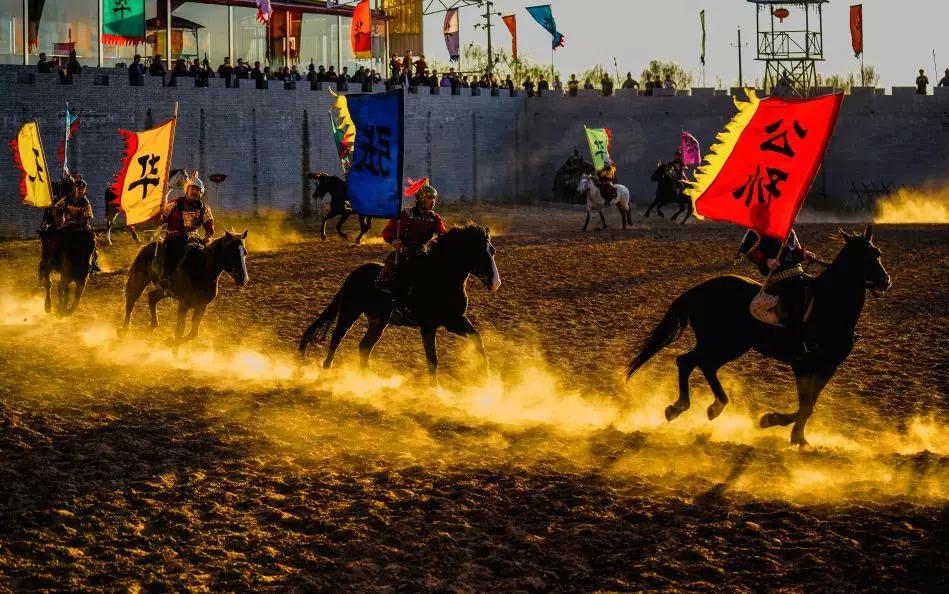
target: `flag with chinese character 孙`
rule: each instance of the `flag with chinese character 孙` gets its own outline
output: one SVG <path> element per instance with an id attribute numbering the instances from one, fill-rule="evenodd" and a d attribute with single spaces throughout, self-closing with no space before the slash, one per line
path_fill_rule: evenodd
<path id="1" fill-rule="evenodd" d="M 840 93 L 809 99 L 783 99 L 772 96 L 760 101 L 752 89 L 746 89 L 748 102 L 735 102 L 738 112 L 717 137 L 719 143 L 710 147 L 704 166 L 697 170 L 695 180 L 687 191 L 694 202 L 697 216 L 735 223 L 774 238 L 785 240 L 809 190 L 823 158 L 844 96 Z"/>
<path id="2" fill-rule="evenodd" d="M 173 118 L 156 127 L 142 132 L 136 132 L 120 129 L 119 133 L 125 141 L 126 149 L 121 171 L 117 175 L 111 188 L 114 195 L 118 197 L 119 203 L 126 217 L 127 224 L 132 225 L 149 220 L 158 214 L 167 188 L 176 120 Z"/>
<path id="3" fill-rule="evenodd" d="M 586 134 L 591 153 L 593 164 L 596 170 L 599 171 L 605 166 L 606 162 L 612 160 L 612 131 L 608 128 L 585 128 Z"/>
<path id="4" fill-rule="evenodd" d="M 557 30 L 555 21 L 550 4 L 538 6 L 528 7 L 526 9 L 539 24 L 552 35 L 552 48 L 565 47 L 565 37 Z"/>
<path id="5" fill-rule="evenodd" d="M 145 39 L 145 0 L 102 0 L 102 43 L 108 45 L 130 45 L 144 43 Z"/>
<path id="6" fill-rule="evenodd" d="M 47 163 L 37 123 L 32 121 L 23 125 L 14 140 L 10 142 L 16 166 L 22 173 L 20 184 L 21 196 L 24 204 L 45 208 L 52 205 L 52 190 Z"/>
<path id="7" fill-rule="evenodd" d="M 680 149 L 683 165 L 688 166 L 695 166 L 701 164 L 701 149 L 698 140 L 688 132 L 682 130 L 681 134 Z"/>
<path id="8" fill-rule="evenodd" d="M 354 211 L 366 216 L 396 218 L 401 209 L 403 164 L 404 106 L 403 90 L 377 94 L 351 95 L 347 97 L 349 112 L 355 127 L 355 138 L 351 169 L 347 177 L 347 188 L 349 198 Z"/>
<path id="9" fill-rule="evenodd" d="M 445 38 L 446 48 L 449 54 L 449 61 L 460 61 L 460 55 L 459 48 L 460 44 L 459 23 L 459 18 L 458 9 L 451 9 L 446 12 L 443 29 Z"/>
<path id="10" fill-rule="evenodd" d="M 353 53 L 356 59 L 368 59 L 372 57 L 372 43 L 371 39 L 372 27 L 370 15 L 370 11 L 369 0 L 361 0 L 354 9 L 351 25 L 351 45 Z"/>

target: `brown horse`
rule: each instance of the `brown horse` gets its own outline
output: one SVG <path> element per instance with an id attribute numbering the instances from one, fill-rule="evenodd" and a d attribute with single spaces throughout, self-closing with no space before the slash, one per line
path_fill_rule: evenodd
<path id="1" fill-rule="evenodd" d="M 872 227 L 868 226 L 862 235 L 839 232 L 846 245 L 822 275 L 812 281 L 813 312 L 806 324 L 818 347 L 816 351 L 803 357 L 799 357 L 800 342 L 793 339 L 785 329 L 756 320 L 749 311 L 750 303 L 761 288 L 760 283 L 738 276 L 720 276 L 693 287 L 677 298 L 627 369 L 627 379 L 660 350 L 675 341 L 691 325 L 696 338 L 694 349 L 677 357 L 679 388 L 678 400 L 666 408 L 665 415 L 670 422 L 690 407 L 689 376 L 699 366 L 716 398 L 706 411 L 710 420 L 718 417 L 729 400 L 717 376 L 718 369 L 752 349 L 766 356 L 790 365 L 796 377 L 800 408 L 794 413 L 771 412 L 762 416 L 760 426 L 764 428 L 794 424 L 791 433 L 791 445 L 805 446 L 804 427 L 813 410 L 820 393 L 853 349 L 855 327 L 864 306 L 866 290 L 877 296 L 890 289 L 891 281 L 881 262 L 881 251 L 872 244 Z"/>
<path id="2" fill-rule="evenodd" d="M 38 270 L 40 286 L 45 290 L 45 311 L 49 314 L 52 310 L 51 287 L 50 275 L 55 271 L 60 273 L 60 279 L 57 290 L 58 297 L 57 312 L 60 316 L 70 315 L 77 309 L 88 281 L 92 266 L 92 261 L 96 248 L 96 238 L 93 230 L 86 228 L 65 228 L 60 230 L 48 229 L 40 231 L 41 240 L 49 246 L 43 252 L 49 251 L 52 258 L 42 258 Z M 69 287 L 74 287 L 72 304 L 69 303 Z"/>
<path id="3" fill-rule="evenodd" d="M 157 304 L 168 296 L 178 300 L 178 311 L 174 345 L 176 351 L 180 344 L 195 338 L 208 304 L 217 297 L 218 279 L 223 272 L 229 274 L 238 286 L 244 286 L 248 281 L 245 240 L 248 233 L 236 234 L 226 231 L 224 235 L 212 241 L 203 250 L 190 245 L 186 251 L 181 265 L 171 278 L 174 296 L 158 286 L 159 277 L 153 265 L 157 252 L 158 242 L 152 242 L 141 249 L 130 268 L 126 284 L 126 314 L 118 335 L 124 335 L 129 329 L 132 312 L 136 302 L 149 284 L 156 285 L 148 294 L 152 331 L 158 327 Z M 191 332 L 183 337 L 188 310 L 193 310 Z"/>

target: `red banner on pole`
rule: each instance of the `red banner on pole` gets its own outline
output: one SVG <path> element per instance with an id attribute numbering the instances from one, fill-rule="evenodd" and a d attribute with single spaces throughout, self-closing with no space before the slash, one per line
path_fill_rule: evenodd
<path id="1" fill-rule="evenodd" d="M 517 60 L 517 32 L 516 15 L 509 15 L 501 17 L 509 30 L 512 37 L 512 58 Z"/>
<path id="2" fill-rule="evenodd" d="M 764 235 L 782 240 L 786 239 L 815 177 L 826 150 L 843 98 L 842 92 L 810 99 L 783 99 L 774 97 L 758 100 L 753 90 L 747 89 L 749 102 L 735 102 L 739 111 L 718 136 L 719 143 L 711 147 L 704 166 L 699 169 L 688 193 L 694 199 L 697 214 L 715 220 L 731 222 L 752 229 Z"/>
<path id="3" fill-rule="evenodd" d="M 354 9 L 351 25 L 351 43 L 353 52 L 356 59 L 369 59 L 372 55 L 371 33 L 372 29 L 369 0 L 361 0 Z"/>
<path id="4" fill-rule="evenodd" d="M 850 5 L 850 26 L 852 41 L 852 46 L 856 57 L 859 57 L 863 51 L 863 27 L 862 4 Z"/>

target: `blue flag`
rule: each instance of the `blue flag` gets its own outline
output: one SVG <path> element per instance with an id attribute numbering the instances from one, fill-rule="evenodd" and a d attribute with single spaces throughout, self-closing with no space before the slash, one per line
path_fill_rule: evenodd
<path id="1" fill-rule="evenodd" d="M 374 217 L 397 218 L 401 209 L 402 194 L 404 129 L 404 97 L 402 89 L 379 94 L 359 94 L 347 96 L 348 108 L 356 130 L 351 168 L 347 178 L 348 195 L 353 209 L 360 214 Z"/>
<path id="2" fill-rule="evenodd" d="M 563 47 L 565 44 L 564 37 L 557 29 L 550 4 L 538 6 L 528 7 L 526 9 L 539 24 L 552 35 L 552 48 Z"/>

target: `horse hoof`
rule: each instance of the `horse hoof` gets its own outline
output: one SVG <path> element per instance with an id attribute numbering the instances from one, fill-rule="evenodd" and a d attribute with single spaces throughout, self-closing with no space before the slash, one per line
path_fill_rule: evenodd
<path id="1" fill-rule="evenodd" d="M 120 327 L 116 329 L 117 336 L 120 338 L 124 338 L 128 333 L 128 328 L 124 327 Z"/>
<path id="2" fill-rule="evenodd" d="M 48 314 L 52 312 L 52 306 L 50 301 L 46 301 L 44 307 L 46 313 Z"/>
<path id="3" fill-rule="evenodd" d="M 665 417 L 668 422 L 672 421 L 683 413 L 685 409 L 681 409 L 674 405 L 668 405 L 665 410 Z"/>
<path id="4" fill-rule="evenodd" d="M 772 427 L 776 424 L 773 417 L 775 413 L 766 413 L 760 418 L 759 425 L 760 428 L 765 429 Z"/>
<path id="5" fill-rule="evenodd" d="M 792 435 L 790 442 L 791 447 L 796 446 L 802 449 L 805 447 L 810 446 L 806 439 L 802 436 L 796 436 Z"/>
<path id="6" fill-rule="evenodd" d="M 710 421 L 713 420 L 719 416 L 725 407 L 725 403 L 715 401 L 708 407 L 707 412 L 708 418 Z"/>

